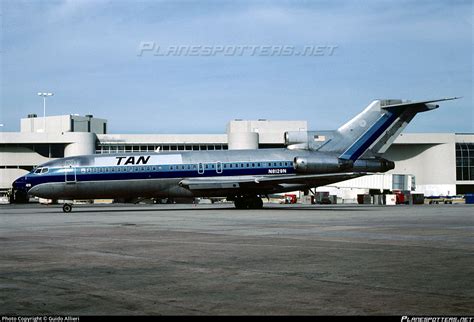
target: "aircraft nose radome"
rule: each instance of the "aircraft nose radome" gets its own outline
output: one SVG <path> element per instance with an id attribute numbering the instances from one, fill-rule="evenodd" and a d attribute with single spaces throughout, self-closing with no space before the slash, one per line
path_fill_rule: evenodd
<path id="1" fill-rule="evenodd" d="M 23 176 L 21 177 L 16 179 L 12 184 L 13 188 L 18 189 L 22 189 L 26 188 L 26 180 L 25 176 Z"/>

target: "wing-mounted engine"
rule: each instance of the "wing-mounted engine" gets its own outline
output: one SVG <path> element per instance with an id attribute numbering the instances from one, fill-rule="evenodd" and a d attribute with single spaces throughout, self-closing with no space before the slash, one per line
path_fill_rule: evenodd
<path id="1" fill-rule="evenodd" d="M 324 154 L 315 154 L 317 155 L 303 156 L 299 156 L 295 157 L 293 165 L 296 172 L 299 173 L 315 174 L 322 173 L 333 173 L 345 171 L 351 169 L 353 163 L 352 161 L 340 160 L 335 156 L 328 155 Z"/>

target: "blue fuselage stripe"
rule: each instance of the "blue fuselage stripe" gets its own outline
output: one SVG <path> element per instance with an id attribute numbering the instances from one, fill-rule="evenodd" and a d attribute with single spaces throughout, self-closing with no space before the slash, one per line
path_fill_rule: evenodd
<path id="1" fill-rule="evenodd" d="M 186 178 L 203 177 L 237 176 L 256 175 L 262 175 L 291 174 L 295 173 L 292 163 L 287 161 L 287 166 L 258 167 L 240 168 L 227 168 L 217 169 L 215 168 L 201 169 L 199 173 L 197 168 L 187 169 L 188 164 L 176 165 L 172 167 L 185 167 L 185 169 L 178 169 L 170 170 L 168 165 L 164 165 L 165 169 L 158 169 L 159 165 L 151 165 L 144 167 L 140 166 L 136 167 L 113 166 L 95 167 L 80 166 L 76 168 L 68 169 L 71 172 L 64 172 L 65 168 L 50 168 L 48 173 L 40 174 L 36 174 L 32 173 L 27 176 L 27 182 L 31 184 L 31 187 L 44 183 L 72 181 L 82 182 L 99 181 L 133 180 Z"/>
<path id="2" fill-rule="evenodd" d="M 398 117 L 399 115 L 396 113 L 388 111 L 371 127 L 353 144 L 340 156 L 341 159 L 354 161 L 358 159 L 377 139 Z"/>

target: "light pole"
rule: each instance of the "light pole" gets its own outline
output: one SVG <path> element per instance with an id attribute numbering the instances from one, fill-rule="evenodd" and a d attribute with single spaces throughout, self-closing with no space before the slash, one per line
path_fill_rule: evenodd
<path id="1" fill-rule="evenodd" d="M 50 93 L 38 92 L 37 94 L 38 96 L 42 96 L 43 98 L 43 132 L 46 132 L 45 126 L 46 122 L 45 118 L 46 116 L 46 97 L 53 96 L 54 94 L 55 93 Z"/>

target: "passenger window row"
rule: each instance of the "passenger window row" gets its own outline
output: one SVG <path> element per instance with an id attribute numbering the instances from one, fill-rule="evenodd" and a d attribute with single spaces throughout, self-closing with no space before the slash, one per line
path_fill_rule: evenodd
<path id="1" fill-rule="evenodd" d="M 133 166 L 111 167 L 90 167 L 80 168 L 80 173 L 114 173 L 137 172 L 145 172 L 167 170 L 175 171 L 192 170 L 198 170 L 198 164 L 185 164 L 183 165 L 157 166 Z M 293 164 L 290 162 L 253 162 L 251 163 L 225 163 L 221 164 L 211 163 L 200 164 L 201 169 L 228 169 L 274 167 L 287 167 Z M 42 173 L 47 172 L 48 168 L 43 168 Z M 37 171 L 42 169 L 38 169 L 34 173 L 40 173 Z"/>

